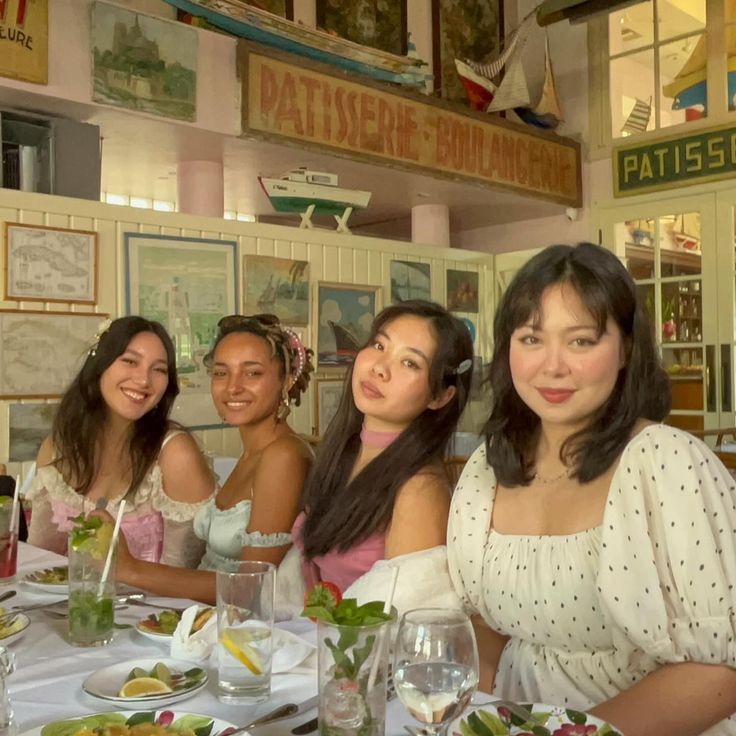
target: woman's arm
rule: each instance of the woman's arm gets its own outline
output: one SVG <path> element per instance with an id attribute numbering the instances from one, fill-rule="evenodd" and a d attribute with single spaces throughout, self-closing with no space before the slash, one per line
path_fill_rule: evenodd
<path id="1" fill-rule="evenodd" d="M 695 736 L 736 712 L 736 669 L 724 665 L 687 662 L 665 665 L 613 698 L 598 705 L 589 712 L 610 723 L 627 736 Z"/>
<path id="2" fill-rule="evenodd" d="M 419 473 L 409 479 L 399 491 L 395 500 L 390 524 L 387 532 L 384 558 L 388 559 L 401 555 L 446 544 L 447 527 L 450 503 L 450 490 L 448 481 L 444 476 L 430 469 Z"/>
<path id="3" fill-rule="evenodd" d="M 254 475 L 251 511 L 247 532 L 258 535 L 289 534 L 299 511 L 302 489 L 311 461 L 305 454 L 303 443 L 298 439 L 291 436 L 275 441 L 264 449 Z M 249 545 L 242 548 L 241 559 L 268 561 L 278 566 L 292 544 L 288 543 L 280 546 L 263 546 Z"/>
<path id="4" fill-rule="evenodd" d="M 502 652 L 510 637 L 500 634 L 491 628 L 479 614 L 475 614 L 471 618 L 476 637 L 478 647 L 480 668 L 479 684 L 478 689 L 483 692 L 492 693 L 497 668 Z"/>
<path id="5" fill-rule="evenodd" d="M 161 450 L 159 458 L 159 465 L 161 469 L 163 487 L 167 496 L 175 501 L 185 503 L 198 503 L 204 501 L 212 495 L 215 483 L 214 478 L 207 464 L 203 455 L 192 436 L 184 432 L 170 439 Z"/>

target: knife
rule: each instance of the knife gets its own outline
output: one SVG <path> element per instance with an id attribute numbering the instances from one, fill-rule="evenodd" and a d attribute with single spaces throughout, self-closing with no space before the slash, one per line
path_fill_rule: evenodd
<path id="1" fill-rule="evenodd" d="M 316 717 L 299 725 L 292 729 L 291 728 L 291 733 L 297 736 L 301 736 L 312 732 L 317 730 L 319 723 L 318 717 Z"/>

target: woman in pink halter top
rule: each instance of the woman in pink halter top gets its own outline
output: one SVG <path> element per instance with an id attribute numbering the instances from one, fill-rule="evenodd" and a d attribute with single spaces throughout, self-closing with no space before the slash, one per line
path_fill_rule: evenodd
<path id="1" fill-rule="evenodd" d="M 343 398 L 320 447 L 316 461 L 305 486 L 304 510 L 296 520 L 291 534 L 302 555 L 302 572 L 308 588 L 320 580 L 334 582 L 343 592 L 379 561 L 445 544 L 451 490 L 442 462 L 445 449 L 467 400 L 472 370 L 472 339 L 465 325 L 436 303 L 412 299 L 384 309 L 375 319 L 366 346 L 358 352 L 347 373 Z"/>

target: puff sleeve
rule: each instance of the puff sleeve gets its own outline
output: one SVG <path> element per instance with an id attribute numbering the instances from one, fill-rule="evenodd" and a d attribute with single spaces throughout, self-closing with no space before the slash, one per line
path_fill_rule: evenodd
<path id="1" fill-rule="evenodd" d="M 604 515 L 597 583 L 604 614 L 613 627 L 615 648 L 628 654 L 630 668 L 649 670 L 666 663 L 690 661 L 726 664 L 736 668 L 735 618 L 736 598 L 736 487 L 733 479 L 712 451 L 701 441 L 675 428 L 658 425 L 645 429 L 626 446 L 609 493 Z"/>

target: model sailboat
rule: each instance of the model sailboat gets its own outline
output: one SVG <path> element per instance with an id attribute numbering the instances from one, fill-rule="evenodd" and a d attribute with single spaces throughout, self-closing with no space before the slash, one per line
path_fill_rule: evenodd
<path id="1" fill-rule="evenodd" d="M 522 61 L 522 53 L 535 22 L 534 14 L 532 13 L 523 19 L 519 27 L 513 32 L 500 56 L 488 64 L 456 60 L 456 68 L 467 92 L 473 108 L 487 112 L 514 111 L 525 123 L 544 128 L 554 128 L 564 119 L 556 89 L 548 39 L 545 33 L 545 73 L 543 87 L 537 103 L 532 105 L 528 82 Z M 503 76 L 497 84 L 494 80 L 503 72 Z"/>

